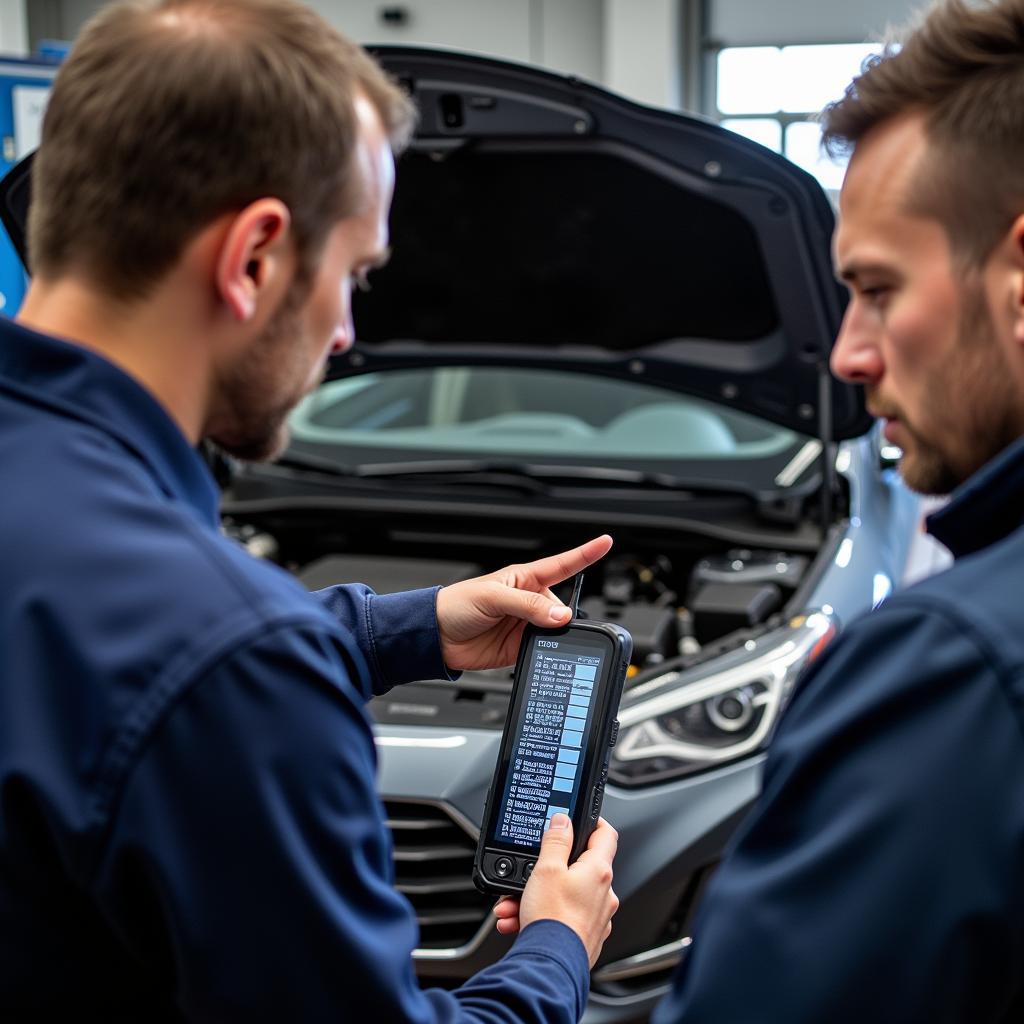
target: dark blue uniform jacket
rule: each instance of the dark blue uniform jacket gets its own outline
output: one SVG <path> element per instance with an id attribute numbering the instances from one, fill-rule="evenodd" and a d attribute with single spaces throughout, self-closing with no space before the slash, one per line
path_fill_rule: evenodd
<path id="1" fill-rule="evenodd" d="M 0 327 L 0 1020 L 403 1022 L 571 1022 L 582 1013 L 588 974 L 583 944 L 566 926 L 546 920 L 527 928 L 508 955 L 456 992 L 419 991 L 410 960 L 418 936 L 411 908 L 392 888 L 391 847 L 374 787 L 375 748 L 364 702 L 398 683 L 422 677 L 445 677 L 434 615 L 435 590 L 380 598 L 361 586 L 339 586 L 312 597 L 281 570 L 252 558 L 218 533 L 217 492 L 203 463 L 158 403 L 126 374 L 95 354 L 4 321 Z"/>
<path id="2" fill-rule="evenodd" d="M 1024 439 L 977 472 L 929 522 L 930 531 L 951 549 L 956 559 L 952 568 L 896 595 L 846 630 L 801 682 L 768 755 L 762 795 L 710 887 L 694 928 L 693 948 L 654 1019 L 659 1024 L 924 1024 L 1024 1022 Z"/>

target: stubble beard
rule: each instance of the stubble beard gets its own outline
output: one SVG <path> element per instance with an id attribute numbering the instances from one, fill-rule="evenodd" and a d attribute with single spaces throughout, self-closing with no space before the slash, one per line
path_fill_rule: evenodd
<path id="1" fill-rule="evenodd" d="M 220 384 L 221 423 L 210 435 L 212 440 L 229 455 L 247 462 L 269 461 L 279 456 L 289 444 L 288 416 L 307 392 L 305 381 L 294 378 L 296 367 L 294 350 L 300 339 L 302 295 L 290 295 L 272 317 L 243 359 Z"/>
<path id="2" fill-rule="evenodd" d="M 899 408 L 869 394 L 868 403 L 881 415 L 898 416 L 901 428 L 911 437 L 898 467 L 905 482 L 916 493 L 947 496 L 1024 432 L 1023 402 L 1014 385 L 1014 378 L 997 338 L 995 326 L 980 285 L 967 288 L 956 341 L 947 366 L 931 371 L 928 397 L 931 418 L 945 417 L 946 422 L 933 430 L 911 424 Z"/>

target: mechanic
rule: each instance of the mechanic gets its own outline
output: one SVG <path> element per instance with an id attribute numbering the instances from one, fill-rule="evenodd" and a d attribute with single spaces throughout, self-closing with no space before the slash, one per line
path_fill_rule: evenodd
<path id="1" fill-rule="evenodd" d="M 570 615 L 548 588 L 604 555 L 612 541 L 603 536 L 569 552 L 440 589 L 379 598 L 362 586 L 339 586 L 310 597 L 287 573 L 250 557 L 218 532 L 216 488 L 195 447 L 206 437 L 242 459 L 270 459 L 286 444 L 285 415 L 322 377 L 327 356 L 353 343 L 349 289 L 385 258 L 394 159 L 411 129 L 411 106 L 366 54 L 291 0 L 166 0 L 161 5 L 107 7 L 87 27 L 55 81 L 34 171 L 28 247 L 35 275 L 18 321 L 0 324 L 0 835 L 0 1016 L 3 1020 L 402 1021 L 571 1022 L 582 1015 L 589 977 L 618 902 L 610 886 L 616 834 L 605 822 L 571 868 L 569 819 L 556 815 L 518 912 L 525 928 L 506 957 L 454 992 L 419 990 L 410 955 L 418 939 L 414 914 L 392 887 L 391 846 L 375 787 L 375 749 L 365 701 L 400 682 L 513 663 L 524 621 L 553 626 Z"/>
<path id="2" fill-rule="evenodd" d="M 884 421 L 885 439 L 902 449 L 901 473 L 912 489 L 952 497 L 927 528 L 956 558 L 950 570 L 897 594 L 846 630 L 804 677 L 768 754 L 762 795 L 736 837 L 695 921 L 692 947 L 654 1021 L 811 1024 L 851 1022 L 1016 1022 L 1024 1020 L 1024 357 L 1024 0 L 958 1 L 934 6 L 900 49 L 889 48 L 823 116 L 829 146 L 854 148 L 841 195 L 835 254 L 837 274 L 850 288 L 850 302 L 831 359 L 836 376 L 864 386 L 869 410 Z"/>

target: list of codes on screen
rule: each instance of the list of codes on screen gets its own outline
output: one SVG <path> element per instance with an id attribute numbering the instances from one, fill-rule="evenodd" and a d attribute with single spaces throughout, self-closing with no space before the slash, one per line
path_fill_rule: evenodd
<path id="1" fill-rule="evenodd" d="M 532 653 L 519 725 L 511 753 L 508 780 L 499 811 L 495 840 L 520 846 L 537 847 L 552 815 L 560 811 L 570 814 L 575 803 L 580 764 L 586 740 L 587 724 L 602 658 L 595 648 L 542 639 L 536 641 Z"/>

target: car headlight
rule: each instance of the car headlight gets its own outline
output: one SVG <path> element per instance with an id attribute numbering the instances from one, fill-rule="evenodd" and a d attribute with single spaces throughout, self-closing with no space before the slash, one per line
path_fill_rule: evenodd
<path id="1" fill-rule="evenodd" d="M 625 693 L 619 712 L 620 734 L 609 769 L 610 778 L 619 784 L 637 786 L 703 771 L 754 754 L 766 746 L 800 671 L 811 662 L 838 632 L 838 622 L 832 613 L 818 611 L 792 619 L 786 626 L 775 629 L 690 669 L 663 669 L 649 679 L 639 680 Z"/>

